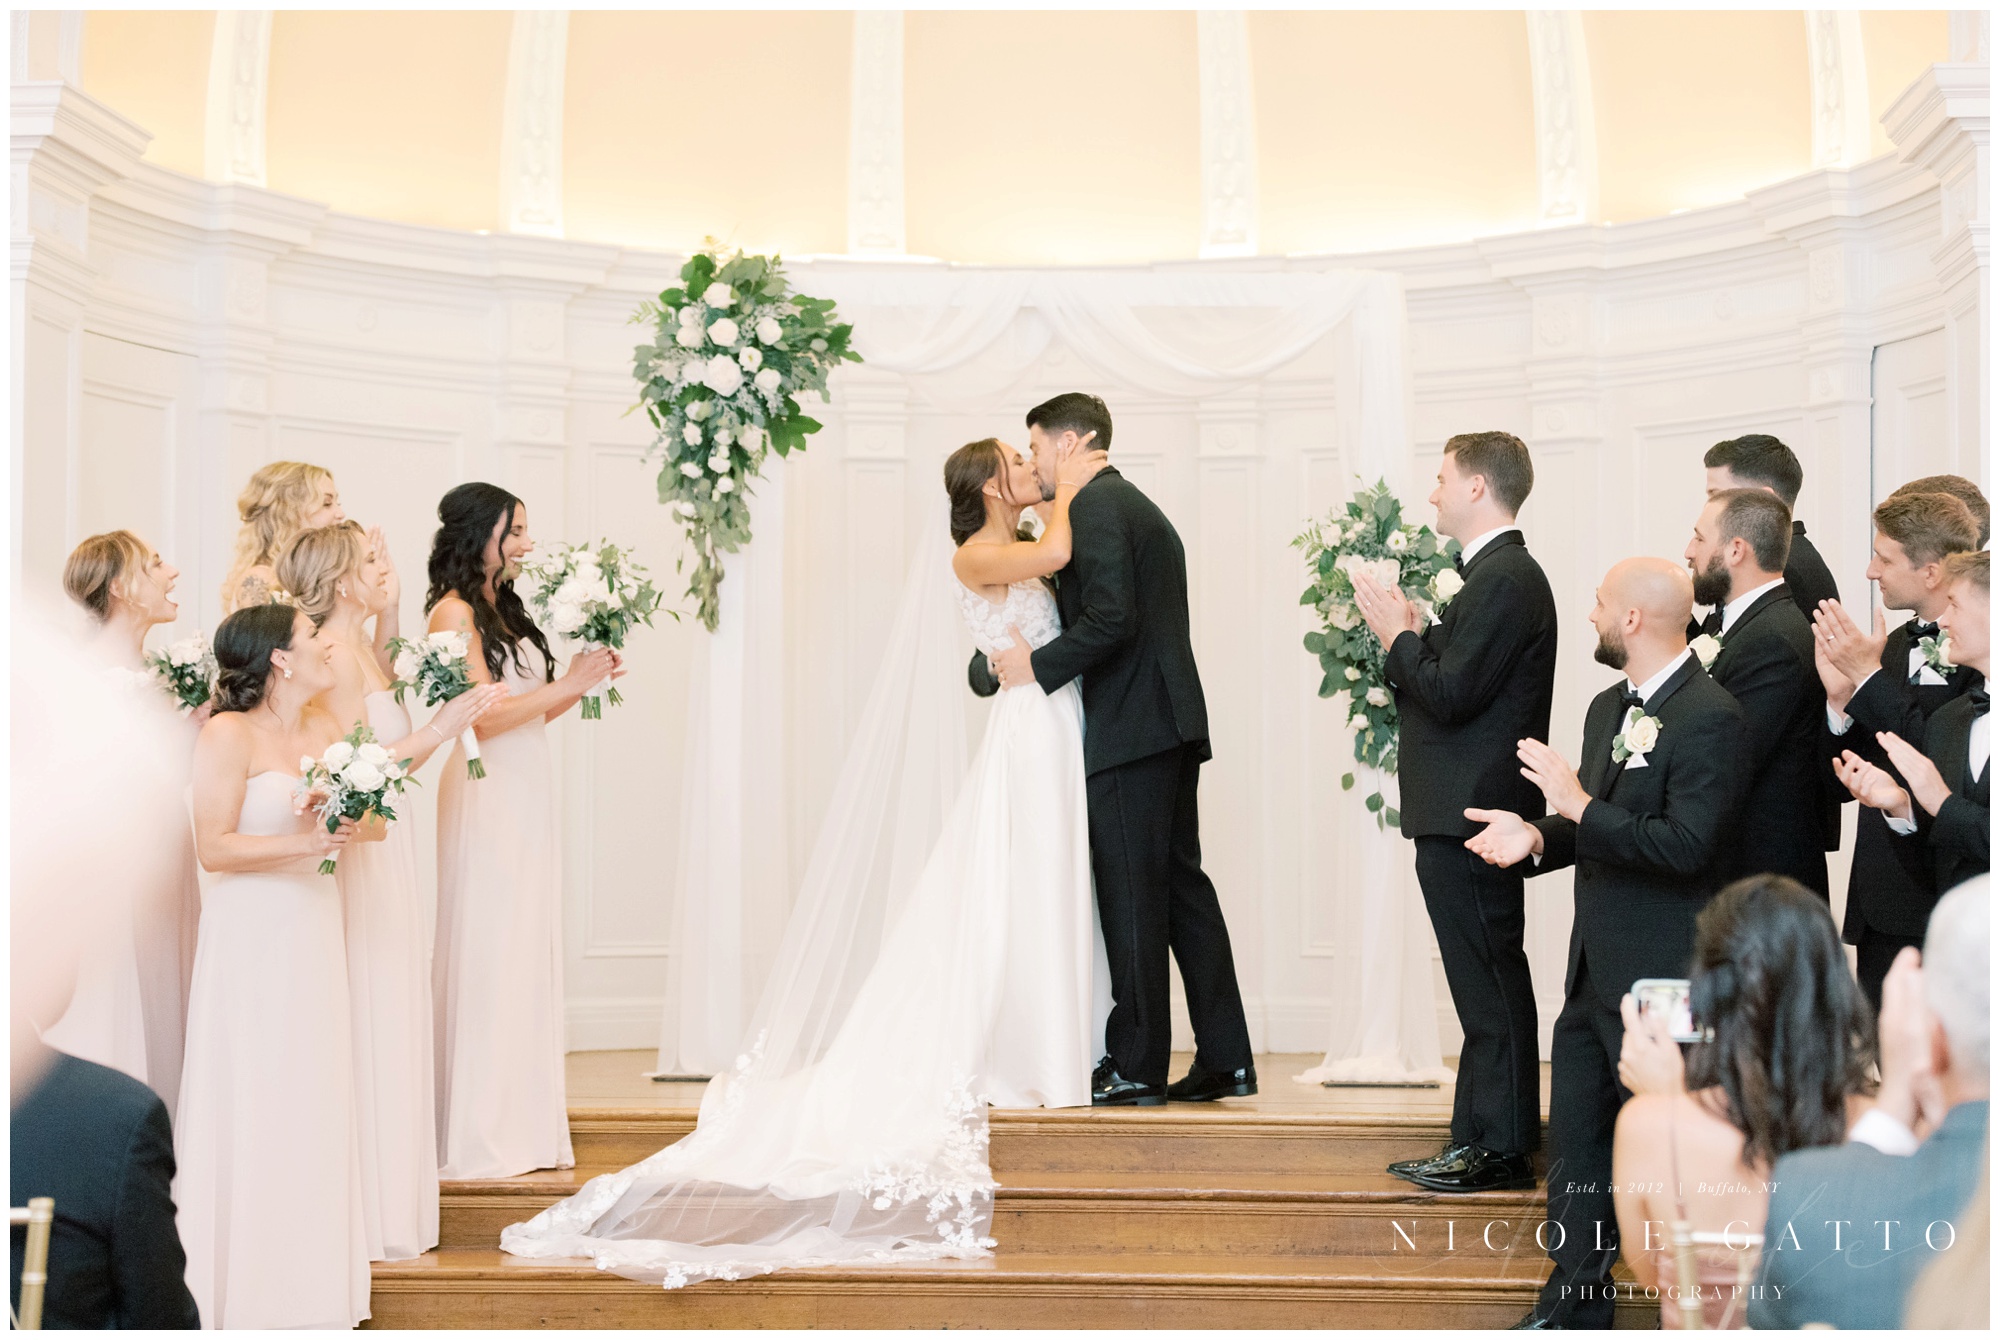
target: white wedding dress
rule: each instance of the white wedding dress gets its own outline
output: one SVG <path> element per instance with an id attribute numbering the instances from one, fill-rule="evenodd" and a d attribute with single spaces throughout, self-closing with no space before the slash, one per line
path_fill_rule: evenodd
<path id="1" fill-rule="evenodd" d="M 1108 971 L 1091 891 L 1080 697 L 1074 683 L 1049 696 L 1033 684 L 999 693 L 983 743 L 921 866 L 899 877 L 880 853 L 843 850 L 869 841 L 870 821 L 844 823 L 836 812 L 823 832 L 745 1053 L 707 1088 L 695 1132 L 638 1165 L 592 1180 L 571 1198 L 502 1233 L 503 1249 L 520 1256 L 593 1258 L 600 1268 L 673 1287 L 708 1278 L 734 1279 L 789 1267 L 986 1255 L 994 1185 L 987 1158 L 987 1106 L 1085 1106 L 1110 1004 Z M 867 737 L 873 715 L 886 733 L 907 733 L 888 753 L 923 748 L 915 703 L 900 717 L 879 710 L 929 690 L 892 683 L 913 623 L 908 599 L 839 791 L 880 790 L 860 761 L 886 752 Z M 1010 624 L 1038 647 L 1061 632 L 1053 598 L 1039 582 L 1017 583 L 998 607 L 951 581 L 976 643 L 989 652 L 1007 645 Z M 885 801 L 884 829 L 921 827 L 922 788 L 911 784 Z M 869 885 L 869 897 L 843 895 L 844 884 Z M 930 605 L 948 604 L 930 577 Z"/>

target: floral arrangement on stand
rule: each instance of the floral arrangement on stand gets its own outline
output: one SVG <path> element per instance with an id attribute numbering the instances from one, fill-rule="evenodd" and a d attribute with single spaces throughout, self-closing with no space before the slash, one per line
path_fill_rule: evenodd
<path id="1" fill-rule="evenodd" d="M 175 641 L 162 651 L 146 655 L 143 661 L 152 680 L 172 698 L 184 716 L 201 708 L 211 697 L 218 672 L 217 662 L 207 639 L 198 633 Z"/>
<path id="2" fill-rule="evenodd" d="M 397 817 L 391 796 L 402 792 L 410 780 L 407 775 L 408 758 L 398 764 L 378 741 L 369 725 L 359 724 L 349 735 L 327 747 L 318 760 L 308 755 L 301 758 L 301 776 L 295 787 L 294 802 L 301 809 L 311 807 L 332 834 L 344 818 L 362 822 L 375 814 L 392 823 Z M 333 874 L 337 867 L 338 850 L 319 863 L 318 874 Z"/>
<path id="3" fill-rule="evenodd" d="M 1364 623 L 1355 605 L 1354 574 L 1365 571 L 1384 587 L 1398 587 L 1429 616 L 1449 602 L 1464 585 L 1454 563 L 1458 542 L 1440 539 L 1429 527 L 1404 523 L 1400 501 L 1382 480 L 1358 492 L 1344 506 L 1310 525 L 1292 543 L 1303 552 L 1312 577 L 1299 602 L 1316 610 L 1323 627 L 1304 635 L 1305 650 L 1317 658 L 1323 673 L 1318 696 L 1348 695 L 1348 725 L 1354 734 L 1354 761 L 1385 774 L 1396 773 L 1400 718 L 1385 675 L 1386 649 Z M 1400 815 L 1377 789 L 1364 802 L 1380 825 L 1398 826 Z M 1343 791 L 1354 787 L 1355 773 L 1342 775 Z"/>
<path id="4" fill-rule="evenodd" d="M 542 558 L 523 564 L 522 575 L 528 586 L 528 602 L 556 633 L 591 648 L 606 647 L 622 650 L 632 627 L 651 626 L 653 614 L 660 608 L 662 596 L 633 557 L 633 551 L 602 540 L 593 546 L 561 545 Z M 602 719 L 602 700 L 594 693 L 581 698 L 581 719 Z M 615 685 L 605 693 L 614 707 L 623 701 Z"/>
<path id="5" fill-rule="evenodd" d="M 474 685 L 468 663 L 469 637 L 457 631 L 437 631 L 418 641 L 402 638 L 392 639 L 387 646 L 397 678 L 392 687 L 400 705 L 406 692 L 415 688 L 426 706 L 436 706 L 469 691 Z M 487 775 L 475 730 L 469 727 L 458 737 L 466 757 L 468 778 L 481 779 Z"/>
<path id="6" fill-rule="evenodd" d="M 665 290 L 636 313 L 633 321 L 653 324 L 657 338 L 634 349 L 634 369 L 645 411 L 658 432 L 659 500 L 670 507 L 688 535 L 694 562 L 688 592 L 706 629 L 717 628 L 720 554 L 737 552 L 751 537 L 748 487 L 760 476 L 769 452 L 787 455 L 823 426 L 802 412 L 796 397 L 807 392 L 825 397 L 829 373 L 842 361 L 862 361 L 850 347 L 852 327 L 837 323 L 833 302 L 794 293 L 777 257 L 722 254 L 713 244 L 682 267 L 681 286 Z"/>

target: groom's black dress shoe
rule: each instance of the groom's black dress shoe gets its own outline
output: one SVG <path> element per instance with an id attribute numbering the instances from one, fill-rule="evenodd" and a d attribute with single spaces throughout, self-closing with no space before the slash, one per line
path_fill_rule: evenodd
<path id="1" fill-rule="evenodd" d="M 1447 1141 L 1437 1153 L 1423 1158 L 1393 1162 L 1385 1169 L 1390 1175 L 1408 1180 L 1420 1174 L 1441 1168 L 1468 1152 L 1473 1147 L 1469 1145 L 1454 1145 Z"/>
<path id="2" fill-rule="evenodd" d="M 1559 1329 L 1550 1319 L 1532 1311 L 1507 1329 L 1513 1330 L 1544 1329 Z"/>
<path id="3" fill-rule="evenodd" d="M 1210 1074 L 1195 1063 L 1182 1079 L 1170 1084 L 1165 1091 L 1168 1100 L 1200 1102 L 1226 1097 L 1245 1097 L 1255 1095 L 1258 1089 L 1254 1067 L 1248 1066 L 1221 1074 Z"/>
<path id="4" fill-rule="evenodd" d="M 1092 1076 L 1092 1106 L 1150 1106 L 1163 1105 L 1166 1101 L 1166 1091 L 1163 1085 L 1150 1085 L 1126 1079 L 1117 1072 L 1111 1059 L 1107 1055 L 1098 1065 Z"/>
<path id="5" fill-rule="evenodd" d="M 1532 1189 L 1536 1183 L 1532 1157 L 1528 1154 L 1500 1155 L 1476 1146 L 1467 1146 L 1454 1157 L 1426 1167 L 1408 1178 L 1414 1184 L 1428 1190 L 1452 1193 L 1499 1190 Z"/>

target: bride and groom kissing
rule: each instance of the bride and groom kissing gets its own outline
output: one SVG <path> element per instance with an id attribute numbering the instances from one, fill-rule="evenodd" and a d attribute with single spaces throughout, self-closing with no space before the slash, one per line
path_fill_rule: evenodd
<path id="1" fill-rule="evenodd" d="M 1228 934 L 1214 887 L 1200 866 L 1198 770 L 1210 756 L 1206 710 L 1190 639 L 1185 550 L 1165 513 L 1107 462 L 1113 420 L 1099 397 L 1066 392 L 1028 411 L 1026 452 L 991 437 L 957 449 L 943 468 L 953 542 L 950 572 L 917 573 L 912 591 L 953 592 L 978 652 L 969 671 L 976 693 L 997 696 L 983 740 L 925 856 L 908 845 L 937 797 L 903 791 L 880 802 L 900 845 L 844 832 L 809 867 L 742 1058 L 707 1086 L 694 1132 L 631 1168 L 594 1178 L 572 1197 L 503 1232 L 502 1248 L 519 1256 L 592 1258 L 601 1269 L 670 1286 L 859 1260 L 906 1261 L 987 1254 L 995 1185 L 988 1160 L 988 1107 L 1144 1106 L 1252 1095 L 1258 1088 Z M 1170 1085 L 1169 952 L 1181 971 L 1197 1051 L 1190 1071 Z M 915 707 L 897 702 L 874 726 L 887 737 L 914 728 Z M 1044 517 L 1039 538 L 1023 539 L 1019 519 L 1031 507 Z M 868 795 L 865 766 L 842 784 Z M 877 752 L 918 748 L 907 736 Z"/>

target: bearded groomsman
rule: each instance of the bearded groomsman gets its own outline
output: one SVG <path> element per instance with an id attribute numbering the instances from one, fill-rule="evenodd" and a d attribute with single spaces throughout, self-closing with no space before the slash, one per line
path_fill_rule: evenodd
<path id="1" fill-rule="evenodd" d="M 1704 633 L 1689 644 L 1713 679 L 1739 702 L 1746 722 L 1746 781 L 1740 874 L 1770 873 L 1787 875 L 1826 898 L 1830 894 L 1825 854 L 1830 829 L 1838 846 L 1838 806 L 1826 778 L 1832 757 L 1822 758 L 1824 693 L 1815 665 L 1811 627 L 1792 597 L 1784 575 L 1792 533 L 1790 511 L 1775 495 L 1759 489 L 1733 489 L 1711 494 L 1685 552 L 1696 602 L 1714 604 L 1721 616 L 1718 633 Z"/>
<path id="2" fill-rule="evenodd" d="M 1742 773 L 1743 709 L 1702 670 L 1684 640 L 1694 595 L 1687 574 L 1663 558 L 1633 558 L 1613 566 L 1600 585 L 1591 619 L 1598 636 L 1597 661 L 1624 672 L 1624 679 L 1596 696 L 1586 711 L 1581 775 L 1544 742 L 1519 740 L 1517 758 L 1554 813 L 1530 822 L 1519 812 L 1473 809 L 1465 817 L 1486 826 L 1464 845 L 1487 862 L 1537 873 L 1575 866 L 1575 909 L 1563 1006 L 1553 1036 L 1547 1251 L 1555 1265 L 1533 1312 L 1516 1329 L 1611 1326 L 1618 1238 L 1611 1184 L 1613 1137 L 1619 1107 L 1630 1094 L 1617 1079 L 1622 1037 L 1620 1002 L 1638 978 L 1687 976 L 1696 916 L 1737 867 L 1735 832 Z"/>
<path id="3" fill-rule="evenodd" d="M 1938 709 L 1984 683 L 1982 674 L 1952 656 L 1937 621 L 1949 600 L 1944 566 L 1949 555 L 1977 548 L 1978 524 L 1963 502 L 1949 494 L 1897 492 L 1875 509 L 1872 557 L 1865 576 L 1879 587 L 1883 606 L 1912 612 L 1913 618 L 1886 632 L 1880 609 L 1873 615 L 1873 635 L 1864 634 L 1838 602 L 1829 601 L 1813 612 L 1816 664 L 1826 695 L 1829 757 L 1847 749 L 1902 782 L 1876 736 L 1890 731 L 1909 741 L 1923 740 L 1925 724 Z M 1882 982 L 1897 954 L 1906 946 L 1921 949 L 1930 914 L 1938 898 L 1928 848 L 1897 838 L 1878 809 L 1864 805 L 1859 813 L 1842 937 L 1857 948 L 1857 979 L 1878 1012 Z"/>
<path id="4" fill-rule="evenodd" d="M 1522 872 L 1482 862 L 1463 846 L 1479 827 L 1465 816 L 1468 809 L 1503 809 L 1540 816 L 1541 794 L 1518 771 L 1516 741 L 1547 738 L 1558 640 L 1552 590 L 1514 521 L 1534 482 L 1530 453 L 1520 438 L 1498 431 L 1458 435 L 1447 441 L 1431 502 L 1439 533 L 1458 541 L 1457 588 L 1429 626 L 1401 595 L 1362 575 L 1357 581 L 1357 608 L 1387 650 L 1386 671 L 1400 711 L 1401 830 L 1415 842 L 1417 873 L 1463 1033 L 1449 1141 L 1435 1157 L 1392 1164 L 1388 1171 L 1430 1189 L 1454 1192 L 1533 1186 L 1532 1155 L 1541 1143 L 1536 1003 L 1524 946 L 1524 896 Z"/>
<path id="5" fill-rule="evenodd" d="M 1715 444 L 1703 457 L 1708 494 L 1735 489 L 1761 489 L 1782 501 L 1789 512 L 1794 509 L 1803 486 L 1803 468 L 1795 453 L 1779 439 L 1767 434 L 1751 434 Z M 1790 524 L 1791 540 L 1782 574 L 1800 610 L 1810 612 L 1823 600 L 1838 600 L 1836 579 L 1806 533 L 1805 523 L 1794 518 Z M 1717 633 L 1721 612 L 1718 607 L 1708 615 L 1696 632 Z M 1697 594 L 1697 604 L 1710 603 Z"/>

